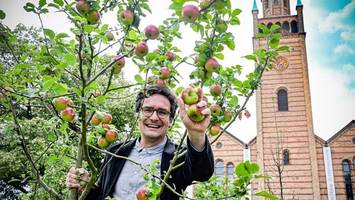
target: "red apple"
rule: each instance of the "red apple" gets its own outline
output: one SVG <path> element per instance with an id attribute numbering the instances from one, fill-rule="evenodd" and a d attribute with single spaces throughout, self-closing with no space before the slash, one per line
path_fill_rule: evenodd
<path id="1" fill-rule="evenodd" d="M 97 97 L 101 95 L 101 91 L 100 90 L 96 90 L 91 94 L 95 97 Z"/>
<path id="2" fill-rule="evenodd" d="M 108 113 L 104 113 L 103 115 L 102 122 L 104 124 L 110 124 L 112 120 L 112 115 Z"/>
<path id="3" fill-rule="evenodd" d="M 205 64 L 205 68 L 208 72 L 212 72 L 216 71 L 219 67 L 219 64 L 216 59 L 212 58 L 209 58 Z"/>
<path id="4" fill-rule="evenodd" d="M 112 127 L 108 124 L 102 124 L 102 128 L 104 128 L 106 130 L 110 130 L 111 128 Z"/>
<path id="5" fill-rule="evenodd" d="M 131 10 L 125 9 L 127 10 L 122 11 L 120 15 L 120 19 L 123 23 L 123 24 L 127 25 L 131 25 L 133 23 L 134 19 L 134 14 Z"/>
<path id="6" fill-rule="evenodd" d="M 166 55 L 169 61 L 174 61 L 175 59 L 175 54 L 173 52 L 169 51 L 164 55 Z"/>
<path id="7" fill-rule="evenodd" d="M 103 149 L 107 147 L 109 144 L 109 143 L 104 137 L 100 136 L 97 143 L 98 143 L 98 146 Z"/>
<path id="8" fill-rule="evenodd" d="M 87 4 L 86 0 L 80 0 L 76 2 L 76 9 L 79 13 L 84 14 L 88 13 L 90 9 L 90 7 L 88 3 Z"/>
<path id="9" fill-rule="evenodd" d="M 221 106 L 215 103 L 213 103 L 210 107 L 211 115 L 213 116 L 217 116 L 221 115 L 222 111 L 222 108 L 220 107 Z"/>
<path id="10" fill-rule="evenodd" d="M 100 120 L 96 114 L 91 118 L 91 122 L 90 120 L 91 125 L 96 126 L 100 124 L 101 122 L 101 118 Z"/>
<path id="11" fill-rule="evenodd" d="M 99 22 L 100 18 L 100 13 L 98 11 L 94 10 L 93 10 L 89 12 L 87 16 L 87 19 L 90 24 L 97 24 Z"/>
<path id="12" fill-rule="evenodd" d="M 145 29 L 145 36 L 149 39 L 153 40 L 157 38 L 158 37 L 160 32 L 158 27 L 157 27 L 154 25 L 148 25 Z"/>
<path id="13" fill-rule="evenodd" d="M 184 6 L 182 10 L 182 15 L 183 17 L 185 22 L 187 22 L 191 23 L 195 21 L 196 21 L 199 16 L 199 10 L 197 6 L 190 4 L 185 6 Z"/>
<path id="14" fill-rule="evenodd" d="M 116 74 L 120 73 L 122 69 L 125 65 L 125 59 L 124 57 L 120 55 L 117 55 L 114 57 L 115 63 L 113 66 L 113 73 Z"/>
<path id="15" fill-rule="evenodd" d="M 221 94 L 222 90 L 221 85 L 217 84 L 215 84 L 210 87 L 210 92 L 212 96 L 219 96 Z"/>
<path id="16" fill-rule="evenodd" d="M 107 130 L 106 135 L 105 133 L 105 138 L 107 141 L 107 142 L 111 143 L 115 141 L 116 140 L 118 136 L 118 132 L 114 130 Z"/>
<path id="17" fill-rule="evenodd" d="M 59 98 L 55 98 L 52 102 L 54 106 L 57 111 L 61 111 L 70 106 L 73 106 L 73 103 L 69 98 L 65 97 L 57 97 Z"/>
<path id="18" fill-rule="evenodd" d="M 108 31 L 108 33 L 107 31 L 105 35 L 107 39 L 109 41 L 110 41 L 114 40 L 114 36 L 112 32 Z"/>
<path id="19" fill-rule="evenodd" d="M 140 188 L 136 193 L 136 196 L 137 200 L 148 200 L 148 193 L 149 193 L 147 189 L 144 187 Z"/>
<path id="20" fill-rule="evenodd" d="M 157 79 L 156 81 L 156 85 L 164 87 L 166 86 L 166 81 L 161 79 Z"/>
<path id="21" fill-rule="evenodd" d="M 197 103 L 199 99 L 198 92 L 194 87 L 190 86 L 186 88 L 185 88 L 182 93 L 181 97 L 183 100 L 185 104 L 190 105 Z"/>
<path id="22" fill-rule="evenodd" d="M 211 136 L 217 136 L 220 132 L 220 128 L 219 124 L 218 124 L 211 126 L 211 127 L 209 132 Z"/>
<path id="23" fill-rule="evenodd" d="M 69 107 L 65 108 L 62 112 L 61 110 L 61 117 L 64 121 L 68 122 L 72 122 L 74 119 L 76 115 L 76 114 L 73 108 Z"/>
<path id="24" fill-rule="evenodd" d="M 190 119 L 195 122 L 200 122 L 204 120 L 206 115 L 202 114 L 202 109 L 203 111 L 204 107 L 198 107 L 197 104 L 194 104 L 190 106 L 187 111 L 187 114 Z"/>
<path id="25" fill-rule="evenodd" d="M 164 80 L 169 78 L 170 76 L 170 71 L 168 67 L 161 67 L 159 71 L 160 75 L 159 78 Z"/>
<path id="26" fill-rule="evenodd" d="M 140 57 L 144 57 L 148 52 L 148 46 L 145 42 L 141 42 L 139 43 L 138 43 L 135 49 L 135 54 Z"/>
<path id="27" fill-rule="evenodd" d="M 233 113 L 229 111 L 225 111 L 224 114 L 223 120 L 224 122 L 228 122 L 231 121 L 232 117 L 233 117 Z"/>

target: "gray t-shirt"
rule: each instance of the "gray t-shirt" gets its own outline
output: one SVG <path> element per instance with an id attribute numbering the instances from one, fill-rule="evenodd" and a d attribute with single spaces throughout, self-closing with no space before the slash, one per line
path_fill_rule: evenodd
<path id="1" fill-rule="evenodd" d="M 136 199 L 135 195 L 137 190 L 142 187 L 147 183 L 143 178 L 145 173 L 139 166 L 127 160 L 125 163 L 115 186 L 114 197 L 118 200 L 129 200 Z M 128 158 L 142 164 L 143 166 L 147 166 L 149 164 L 153 161 L 157 159 L 161 161 L 162 155 L 163 150 L 167 140 L 166 136 L 162 143 L 149 148 L 143 148 L 138 140 L 136 140 L 136 143 L 130 154 Z M 160 176 L 160 161 L 156 167 L 159 174 L 155 174 Z"/>

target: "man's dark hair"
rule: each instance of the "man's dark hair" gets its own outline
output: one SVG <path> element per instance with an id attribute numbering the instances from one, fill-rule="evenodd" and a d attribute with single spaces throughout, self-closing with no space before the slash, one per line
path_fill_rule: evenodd
<path id="1" fill-rule="evenodd" d="M 177 106 L 177 101 L 176 97 L 173 92 L 170 91 L 167 87 L 163 86 L 153 85 L 154 86 L 149 86 L 144 90 L 138 93 L 135 104 L 135 109 L 137 113 L 139 112 L 142 106 L 144 99 L 149 97 L 153 95 L 154 94 L 159 94 L 165 96 L 169 101 L 171 106 L 170 109 L 170 117 L 169 115 L 170 120 L 173 120 L 175 116 L 178 105 Z"/>

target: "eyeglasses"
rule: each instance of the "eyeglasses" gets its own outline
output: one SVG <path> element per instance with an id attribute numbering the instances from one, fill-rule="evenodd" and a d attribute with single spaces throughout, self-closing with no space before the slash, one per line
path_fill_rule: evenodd
<path id="1" fill-rule="evenodd" d="M 142 107 L 142 112 L 145 117 L 151 117 L 155 111 L 156 111 L 159 118 L 163 119 L 169 116 L 170 114 L 170 112 L 166 110 L 161 108 L 157 109 L 155 109 L 152 107 Z"/>

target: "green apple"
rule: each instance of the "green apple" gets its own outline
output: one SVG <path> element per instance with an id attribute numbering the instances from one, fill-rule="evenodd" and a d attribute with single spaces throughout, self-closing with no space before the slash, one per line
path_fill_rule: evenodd
<path id="1" fill-rule="evenodd" d="M 204 107 L 199 107 L 195 104 L 194 104 L 190 106 L 187 111 L 187 114 L 190 119 L 195 122 L 200 122 L 204 120 L 206 115 L 202 114 L 202 109 L 203 111 Z"/>
<path id="2" fill-rule="evenodd" d="M 190 86 L 186 88 L 185 88 L 182 93 L 181 97 L 183 100 L 185 104 L 190 105 L 197 103 L 199 99 L 198 92 L 194 87 Z"/>

